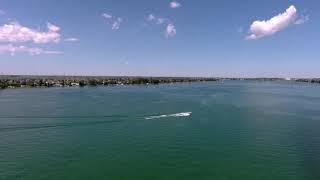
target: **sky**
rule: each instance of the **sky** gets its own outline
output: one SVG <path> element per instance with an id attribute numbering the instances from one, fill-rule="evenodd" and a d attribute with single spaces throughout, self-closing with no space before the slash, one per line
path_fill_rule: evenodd
<path id="1" fill-rule="evenodd" d="M 136 1 L 128 0 L 98 0 L 82 1 L 60 0 L 0 0 L 0 74 L 44 75 L 143 76 L 184 76 L 227 77 L 320 77 L 320 0 L 270 0 L 266 1 L 246 0 L 143 0 Z"/>

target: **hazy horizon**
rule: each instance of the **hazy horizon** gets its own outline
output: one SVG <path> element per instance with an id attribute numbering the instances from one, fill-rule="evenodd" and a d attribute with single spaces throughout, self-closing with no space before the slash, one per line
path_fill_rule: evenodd
<path id="1" fill-rule="evenodd" d="M 162 78 L 160 77 L 167 78 L 211 78 L 246 78 L 250 79 L 263 78 L 271 78 L 269 79 L 276 78 L 281 78 L 286 79 L 284 78 L 297 79 L 319 79 L 320 77 L 296 77 L 276 76 L 272 76 L 268 77 L 266 76 L 172 76 L 168 75 L 166 76 L 159 76 L 153 75 L 155 76 L 139 75 L 84 75 L 78 74 L 74 75 L 72 74 L 41 74 L 1 74 L 0 72 L 0 76 L 33 76 L 42 77 L 40 76 L 47 77 L 91 77 L 144 77 L 148 78 L 149 77 L 153 77 L 158 78 L 156 77 Z"/>

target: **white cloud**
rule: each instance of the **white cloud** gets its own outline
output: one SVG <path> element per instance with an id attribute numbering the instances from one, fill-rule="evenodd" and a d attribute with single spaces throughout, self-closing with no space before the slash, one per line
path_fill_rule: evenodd
<path id="1" fill-rule="evenodd" d="M 11 23 L 0 26 L 0 42 L 9 42 L 13 43 L 28 42 L 33 42 L 38 44 L 53 43 L 51 42 L 58 43 L 60 40 L 61 35 L 59 34 L 60 28 L 50 23 L 47 23 L 48 32 L 41 32 L 21 25 L 17 22 L 11 22 Z"/>
<path id="2" fill-rule="evenodd" d="M 120 26 L 123 20 L 121 19 L 123 18 L 113 16 L 113 15 L 105 13 L 103 13 L 102 16 L 103 17 L 110 23 L 111 23 L 111 28 L 112 30 L 116 30 L 120 29 Z"/>
<path id="3" fill-rule="evenodd" d="M 174 25 L 170 23 L 170 24 L 167 25 L 165 35 L 167 38 L 170 37 L 171 37 L 175 36 L 177 32 L 176 33 L 176 29 Z"/>
<path id="4" fill-rule="evenodd" d="M 49 54 L 63 54 L 62 52 L 58 51 L 51 51 L 45 50 L 41 48 L 31 48 L 24 46 L 15 46 L 11 44 L 6 44 L 8 45 L 0 45 L 0 54 L 9 54 L 13 56 L 18 53 L 26 53 L 30 55 L 34 55 Z"/>
<path id="5" fill-rule="evenodd" d="M 66 42 L 78 42 L 80 40 L 77 38 L 68 38 L 63 40 Z"/>
<path id="6" fill-rule="evenodd" d="M 112 15 L 105 13 L 103 13 L 102 16 L 103 17 L 107 19 L 111 19 L 112 17 Z"/>
<path id="7" fill-rule="evenodd" d="M 113 22 L 112 26 L 112 30 L 116 30 L 120 29 L 120 26 L 122 22 L 122 18 L 118 18 Z"/>
<path id="8" fill-rule="evenodd" d="M 296 20 L 294 24 L 296 25 L 300 25 L 305 23 L 306 22 L 310 20 L 309 15 L 305 15 L 307 16 L 301 16 Z"/>
<path id="9" fill-rule="evenodd" d="M 147 18 L 148 21 L 152 21 L 155 20 L 155 16 L 153 14 L 149 14 Z"/>
<path id="10" fill-rule="evenodd" d="M 156 15 L 150 14 L 149 14 L 147 18 L 148 21 L 153 22 L 154 22 L 159 25 L 169 22 L 169 20 L 165 18 L 159 17 L 154 16 Z"/>
<path id="11" fill-rule="evenodd" d="M 56 32 L 60 31 L 60 27 L 54 25 L 50 23 L 47 23 L 47 27 L 49 30 L 49 32 Z"/>
<path id="12" fill-rule="evenodd" d="M 165 35 L 168 39 L 168 37 L 172 37 L 176 35 L 177 32 L 175 27 L 173 23 L 168 19 L 166 18 L 158 17 L 152 14 L 149 14 L 147 18 L 147 22 L 148 21 L 155 24 L 155 25 L 159 25 L 163 26 L 162 25 L 166 28 L 165 31 Z"/>
<path id="13" fill-rule="evenodd" d="M 181 4 L 179 2 L 175 1 L 171 2 L 170 1 L 170 6 L 169 4 L 170 8 L 177 8 L 181 7 Z"/>
<path id="14" fill-rule="evenodd" d="M 157 18 L 157 22 L 155 23 L 160 24 L 164 24 L 167 20 L 168 19 L 162 18 Z"/>
<path id="15" fill-rule="evenodd" d="M 285 12 L 276 16 L 275 16 L 268 20 L 258 21 L 254 21 L 251 25 L 249 32 L 251 33 L 246 38 L 246 39 L 253 40 L 259 39 L 268 36 L 272 35 L 276 33 L 285 29 L 296 22 L 297 17 L 297 9 L 292 4 Z"/>

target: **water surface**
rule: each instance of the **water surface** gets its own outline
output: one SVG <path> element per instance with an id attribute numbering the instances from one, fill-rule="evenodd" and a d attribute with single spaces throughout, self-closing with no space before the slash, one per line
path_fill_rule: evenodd
<path id="1" fill-rule="evenodd" d="M 22 89 L 0 90 L 0 179 L 104 179 L 126 179 L 131 180 L 152 179 L 156 180 L 173 179 L 203 179 L 207 180 L 218 179 L 300 180 L 320 180 L 320 85 L 282 82 L 233 81 L 181 84 L 170 84 L 155 86 L 143 86 L 76 88 Z"/>

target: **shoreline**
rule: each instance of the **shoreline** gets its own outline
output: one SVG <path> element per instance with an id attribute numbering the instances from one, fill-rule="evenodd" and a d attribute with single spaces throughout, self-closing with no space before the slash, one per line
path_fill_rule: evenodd
<path id="1" fill-rule="evenodd" d="M 122 76 L 124 77 L 100 76 L 41 76 L 7 75 L 0 75 L 0 89 L 32 88 L 40 88 L 63 87 L 84 87 L 107 86 L 114 86 L 137 85 L 156 85 L 161 84 L 184 83 L 200 82 L 225 81 L 279 81 L 298 82 L 305 83 L 320 84 L 320 78 L 301 79 L 299 78 L 294 79 L 282 78 L 228 78 L 214 77 L 210 78 L 204 77 L 130 77 Z"/>
<path id="2" fill-rule="evenodd" d="M 0 89 L 27 88 L 39 88 L 62 87 L 83 87 L 90 86 L 88 87 L 103 86 L 113 86 L 136 85 L 156 85 L 160 84 L 181 83 L 195 82 L 214 81 L 219 81 L 219 78 L 186 78 L 178 77 L 174 78 L 170 77 L 113 77 L 88 77 L 82 76 L 74 77 L 56 76 L 54 77 L 44 76 L 0 76 Z"/>

